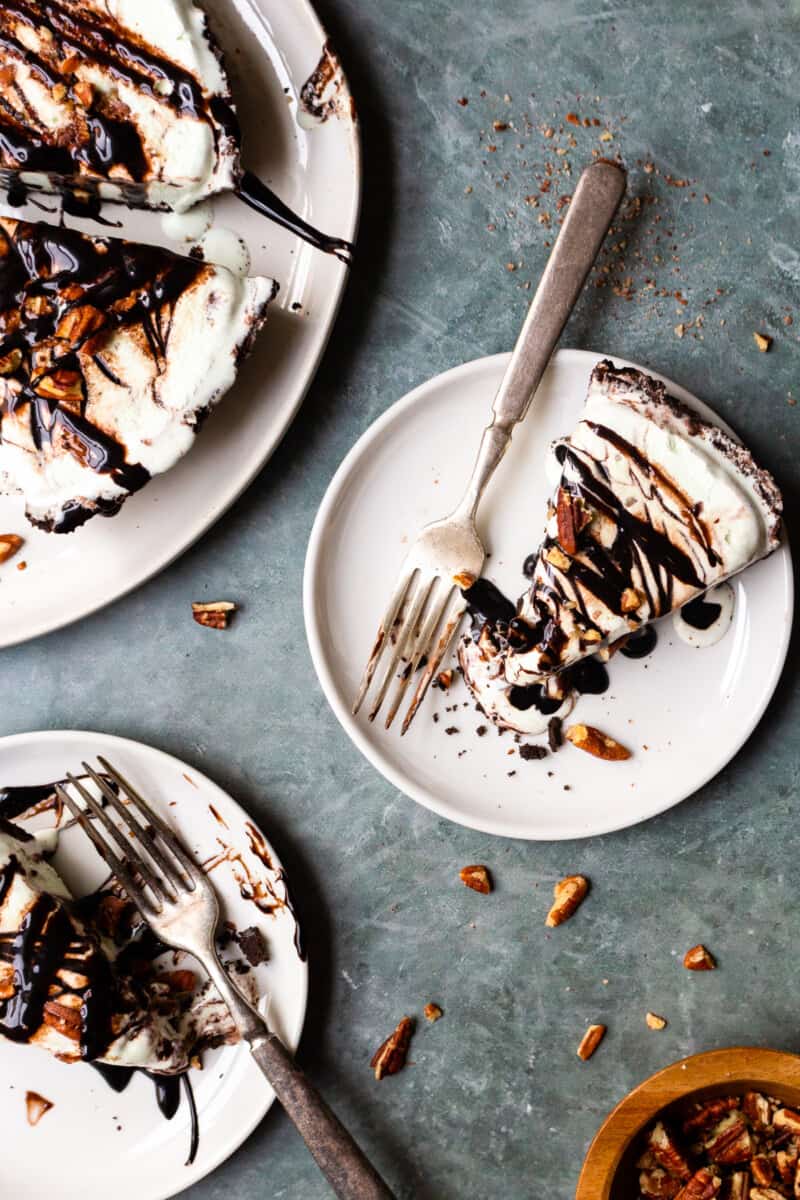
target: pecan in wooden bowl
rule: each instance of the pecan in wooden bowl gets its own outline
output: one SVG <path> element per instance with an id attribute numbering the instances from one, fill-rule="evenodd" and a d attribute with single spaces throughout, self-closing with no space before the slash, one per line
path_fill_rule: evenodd
<path id="1" fill-rule="evenodd" d="M 665 1068 L 636 1087 L 609 1115 L 588 1150 L 576 1192 L 576 1200 L 789 1200 L 800 1195 L 800 1056 L 758 1048 L 731 1048 L 696 1055 Z"/>

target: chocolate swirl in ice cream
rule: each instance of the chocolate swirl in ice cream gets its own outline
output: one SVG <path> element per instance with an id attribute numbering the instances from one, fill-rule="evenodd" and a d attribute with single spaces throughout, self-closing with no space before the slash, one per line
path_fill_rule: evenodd
<path id="1" fill-rule="evenodd" d="M 180 162 L 199 193 L 216 190 L 213 175 L 222 174 L 219 184 L 234 185 L 238 180 L 239 125 L 215 45 L 200 10 L 188 5 L 184 31 L 195 72 L 148 42 L 141 32 L 121 22 L 113 6 L 74 0 L 32 3 L 27 0 L 0 0 L 0 171 L 23 188 L 30 173 L 48 176 L 50 190 L 81 189 L 96 197 L 100 183 L 111 181 L 121 197 L 134 204 L 150 197 L 160 183 L 168 200 L 171 186 L 178 193 L 182 185 L 171 183 L 166 141 L 175 122 L 199 122 L 209 130 L 208 140 L 199 137 L 193 159 Z"/>
<path id="2" fill-rule="evenodd" d="M 87 389 L 85 362 L 88 355 L 109 378 L 102 352 L 110 333 L 123 327 L 139 327 L 154 361 L 161 362 L 166 354 L 173 304 L 199 277 L 204 265 L 160 249 L 112 239 L 91 239 L 69 229 L 0 220 L 0 368 L 4 382 L 4 400 L 0 417 L 27 408 L 34 446 L 39 451 L 59 433 L 73 453 L 96 472 L 105 472 L 127 493 L 137 492 L 150 478 L 149 472 L 138 463 L 128 463 L 125 446 L 86 417 Z M 64 514 L 60 528 L 74 528 L 83 517 L 78 506 Z"/>
<path id="3" fill-rule="evenodd" d="M 25 492 L 29 519 L 41 527 L 61 533 L 72 531 L 96 513 L 114 516 L 128 496 L 142 488 L 154 473 L 166 470 L 187 450 L 205 412 L 232 383 L 238 363 L 264 319 L 267 305 L 277 289 L 269 279 L 237 279 L 225 270 L 157 248 L 113 238 L 90 237 L 66 228 L 0 218 L 0 485 Z"/>

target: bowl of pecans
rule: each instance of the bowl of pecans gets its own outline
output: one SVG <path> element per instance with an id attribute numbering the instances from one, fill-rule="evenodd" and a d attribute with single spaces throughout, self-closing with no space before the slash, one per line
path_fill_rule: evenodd
<path id="1" fill-rule="evenodd" d="M 609 1115 L 588 1150 L 576 1192 L 576 1200 L 787 1200 L 800 1196 L 800 1056 L 759 1048 L 731 1048 L 696 1055 L 665 1068 L 639 1085 Z"/>

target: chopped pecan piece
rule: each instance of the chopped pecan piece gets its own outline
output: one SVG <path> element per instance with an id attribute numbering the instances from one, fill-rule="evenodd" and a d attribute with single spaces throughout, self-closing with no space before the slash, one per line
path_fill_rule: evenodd
<path id="1" fill-rule="evenodd" d="M 435 1003 L 429 1002 L 424 1006 L 424 1014 L 427 1021 L 431 1023 L 434 1023 L 443 1017 L 443 1011 L 439 1005 Z"/>
<path id="2" fill-rule="evenodd" d="M 564 572 L 568 571 L 571 565 L 571 561 L 558 546 L 553 545 L 545 552 L 544 557 L 547 562 Z"/>
<path id="3" fill-rule="evenodd" d="M 36 1092 L 28 1091 L 25 1098 L 26 1102 L 26 1113 L 29 1126 L 36 1126 L 47 1112 L 54 1107 L 53 1103 Z"/>
<path id="4" fill-rule="evenodd" d="M 589 881 L 582 875 L 573 875 L 565 878 L 556 883 L 554 889 L 554 902 L 548 913 L 545 922 L 546 926 L 553 928 L 559 926 L 573 916 L 577 909 L 585 898 L 589 889 Z"/>
<path id="5" fill-rule="evenodd" d="M 199 624 L 209 628 L 223 630 L 227 628 L 231 615 L 236 612 L 238 607 L 235 603 L 227 601 L 218 601 L 207 603 L 192 603 L 192 609 L 193 619 Z"/>
<path id="6" fill-rule="evenodd" d="M 698 971 L 708 971 L 716 968 L 716 962 L 711 954 L 701 943 L 689 950 L 684 957 L 683 964 L 687 970 Z"/>
<path id="7" fill-rule="evenodd" d="M 645 601 L 646 597 L 635 588 L 626 588 L 623 592 L 621 599 L 621 607 L 623 614 L 629 614 L 638 610 Z"/>
<path id="8" fill-rule="evenodd" d="M 657 1031 L 663 1030 L 667 1025 L 666 1019 L 650 1011 L 648 1011 L 646 1015 L 646 1024 L 649 1029 Z"/>
<path id="9" fill-rule="evenodd" d="M 17 553 L 24 543 L 24 539 L 18 535 L 10 533 L 0 535 L 0 564 L 7 561 Z"/>
<path id="10" fill-rule="evenodd" d="M 569 727 L 565 733 L 565 738 L 578 748 L 600 759 L 607 761 L 623 761 L 631 758 L 631 752 L 625 747 L 594 727 L 582 724 L 578 724 Z"/>
<path id="11" fill-rule="evenodd" d="M 460 872 L 460 877 L 463 883 L 468 887 L 482 894 L 489 894 L 492 890 L 492 884 L 491 877 L 487 868 L 483 865 L 475 865 L 465 866 Z"/>
<path id="12" fill-rule="evenodd" d="M 765 353 L 769 351 L 773 342 L 773 338 L 760 332 L 754 332 L 753 335 L 754 340 L 760 352 Z"/>
<path id="13" fill-rule="evenodd" d="M 695 1172 L 678 1194 L 675 1200 L 712 1200 L 719 1193 L 722 1183 L 722 1179 L 704 1167 Z"/>
<path id="14" fill-rule="evenodd" d="M 670 1173 L 682 1181 L 690 1180 L 691 1170 L 686 1159 L 680 1150 L 674 1138 L 663 1122 L 659 1121 L 651 1130 L 648 1139 L 648 1145 L 658 1163 Z"/>
<path id="15" fill-rule="evenodd" d="M 379 1048 L 373 1057 L 370 1064 L 374 1072 L 375 1078 L 378 1082 L 386 1076 L 398 1073 L 405 1065 L 410 1041 L 413 1031 L 413 1021 L 408 1017 L 403 1017 L 392 1034 Z"/>
<path id="16" fill-rule="evenodd" d="M 453 582 L 462 590 L 469 590 L 476 582 L 476 577 L 472 574 L 468 572 L 460 572 L 453 576 Z"/>
<path id="17" fill-rule="evenodd" d="M 591 1058 L 597 1049 L 604 1037 L 607 1030 L 607 1026 L 600 1024 L 590 1025 L 583 1037 L 577 1050 L 578 1057 L 585 1061 Z"/>

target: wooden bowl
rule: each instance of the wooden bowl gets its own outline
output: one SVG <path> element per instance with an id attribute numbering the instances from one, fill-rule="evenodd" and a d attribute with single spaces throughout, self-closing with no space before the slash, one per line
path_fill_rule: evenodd
<path id="1" fill-rule="evenodd" d="M 610 1114 L 593 1140 L 586 1157 L 578 1183 L 575 1200 L 626 1200 L 637 1194 L 635 1161 L 640 1151 L 638 1135 L 660 1115 L 669 1116 L 669 1109 L 690 1099 L 701 1099 L 753 1090 L 766 1092 L 782 1100 L 790 1107 L 800 1107 L 800 1057 L 788 1053 L 758 1048 L 732 1048 L 712 1051 L 687 1058 L 660 1071 L 635 1088 Z"/>

